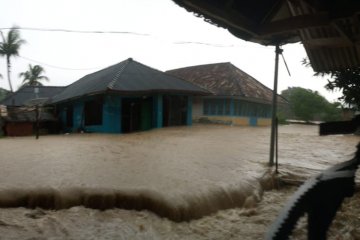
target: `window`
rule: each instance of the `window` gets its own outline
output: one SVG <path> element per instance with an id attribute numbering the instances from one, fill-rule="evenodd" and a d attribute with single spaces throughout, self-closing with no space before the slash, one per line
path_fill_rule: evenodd
<path id="1" fill-rule="evenodd" d="M 98 98 L 90 101 L 85 102 L 84 107 L 85 126 L 86 125 L 102 125 L 102 120 L 103 104 L 103 100 L 102 98 Z"/>
<path id="2" fill-rule="evenodd" d="M 230 114 L 230 109 L 231 101 L 232 100 L 228 99 L 223 100 L 225 101 L 225 115 L 229 116 Z"/>
<path id="3" fill-rule="evenodd" d="M 214 115 L 225 116 L 229 116 L 231 112 L 231 100 L 229 99 L 204 99 L 203 106 L 204 106 L 203 113 L 205 115 Z"/>

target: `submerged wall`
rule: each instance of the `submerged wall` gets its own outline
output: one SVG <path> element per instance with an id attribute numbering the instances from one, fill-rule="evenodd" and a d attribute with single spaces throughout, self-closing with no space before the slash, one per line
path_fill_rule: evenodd
<path id="1" fill-rule="evenodd" d="M 140 102 L 144 99 L 152 98 L 151 110 L 150 115 L 145 117 L 151 121 L 147 124 L 151 128 L 159 128 L 163 127 L 163 117 L 164 113 L 163 104 L 163 99 L 164 95 L 160 94 L 150 96 L 137 96 L 125 97 L 118 95 L 93 96 L 85 97 L 64 103 L 60 104 L 57 106 L 59 118 L 62 124 L 62 128 L 64 132 L 82 132 L 80 131 L 88 132 L 111 133 L 122 133 L 124 129 L 123 121 L 125 121 L 122 114 L 123 102 L 126 101 L 128 102 L 133 100 Z M 102 96 L 102 120 L 100 124 L 94 124 L 92 125 L 86 124 L 84 110 L 86 102 L 94 100 Z M 186 125 L 192 125 L 192 97 L 187 96 L 187 103 L 186 110 L 187 112 Z M 70 117 L 73 120 L 69 121 L 68 118 L 69 118 L 68 114 L 69 108 L 72 113 Z M 136 131 L 150 129 L 143 126 Z M 144 119 L 141 119 L 141 125 L 143 125 Z"/>
<path id="2" fill-rule="evenodd" d="M 271 126 L 271 105 L 267 104 L 254 103 L 247 101 L 240 100 L 233 98 L 210 98 L 196 97 L 193 101 L 193 119 L 195 122 L 212 123 L 224 124 L 228 125 L 251 126 Z"/>

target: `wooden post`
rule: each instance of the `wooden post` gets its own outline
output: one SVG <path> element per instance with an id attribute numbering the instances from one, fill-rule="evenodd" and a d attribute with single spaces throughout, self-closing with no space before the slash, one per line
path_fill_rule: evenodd
<path id="1" fill-rule="evenodd" d="M 36 133 L 36 139 L 40 138 L 39 137 L 39 105 L 36 105 L 35 109 L 36 113 L 36 131 L 35 129 Z"/>

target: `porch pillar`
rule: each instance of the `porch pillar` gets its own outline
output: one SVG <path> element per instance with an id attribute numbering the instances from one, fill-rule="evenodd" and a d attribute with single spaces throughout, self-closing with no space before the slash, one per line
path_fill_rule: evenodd
<path id="1" fill-rule="evenodd" d="M 159 128 L 163 127 L 163 96 L 159 94 L 159 95 L 154 96 L 154 126 L 155 128 Z"/>
<path id="2" fill-rule="evenodd" d="M 193 98 L 192 96 L 188 96 L 187 99 L 187 120 L 186 124 L 189 126 L 193 125 L 192 124 L 192 106 Z"/>

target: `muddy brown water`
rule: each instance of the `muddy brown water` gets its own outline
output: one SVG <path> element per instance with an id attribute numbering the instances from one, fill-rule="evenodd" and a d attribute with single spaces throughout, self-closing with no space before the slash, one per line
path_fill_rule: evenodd
<path id="1" fill-rule="evenodd" d="M 0 139 L 1 162 L 0 177 L 0 206 L 16 207 L 0 209 L 0 235 L 8 239 L 28 238 L 90 239 L 262 239 L 264 232 L 294 188 L 268 191 L 263 194 L 264 187 L 273 187 L 273 179 L 263 173 L 268 172 L 269 128 L 232 127 L 228 126 L 197 125 L 190 128 L 184 127 L 153 130 L 148 132 L 122 135 L 88 134 L 80 135 L 45 136 L 36 141 L 32 137 Z M 315 173 L 331 165 L 351 158 L 359 138 L 351 135 L 319 137 L 315 126 L 290 125 L 280 127 L 279 143 L 280 175 L 289 182 L 300 182 Z M 111 209 L 102 211 L 86 208 L 80 205 L 103 209 L 117 207 L 140 209 L 144 208 L 151 211 L 130 211 L 122 209 Z M 37 206 L 64 209 L 59 211 L 22 208 Z M 167 219 L 178 221 L 192 220 L 178 223 Z"/>

